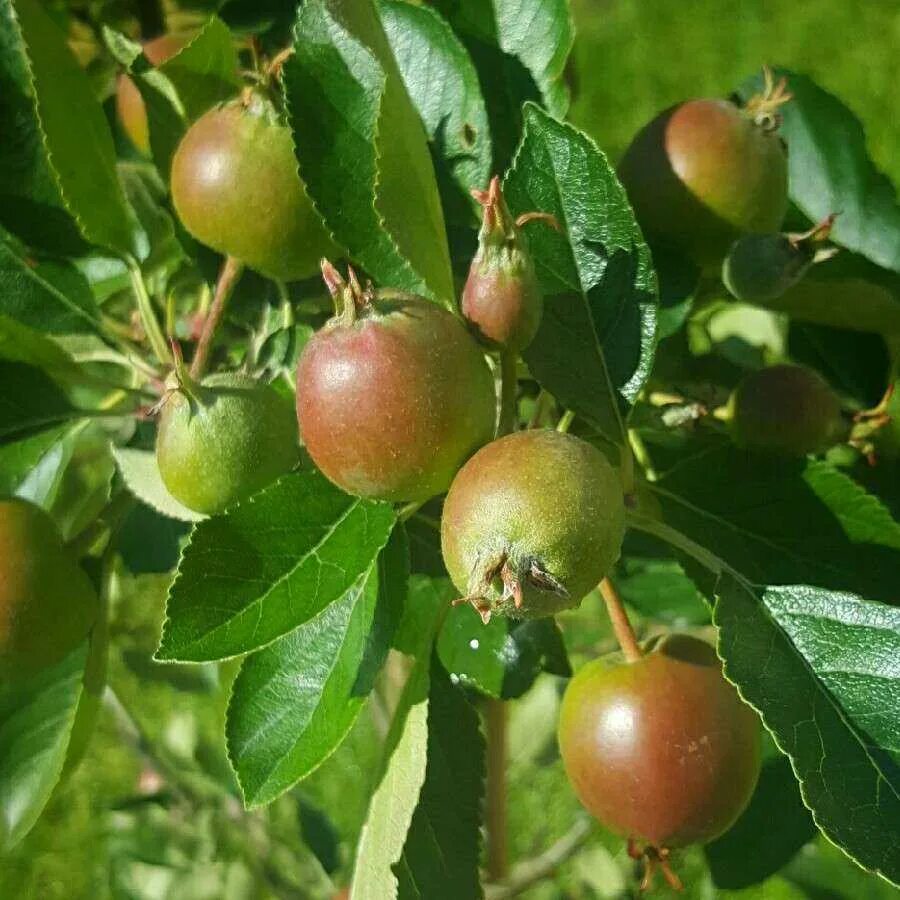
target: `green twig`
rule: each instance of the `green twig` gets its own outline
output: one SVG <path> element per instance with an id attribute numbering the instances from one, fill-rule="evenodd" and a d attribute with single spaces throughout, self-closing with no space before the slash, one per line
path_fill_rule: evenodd
<path id="1" fill-rule="evenodd" d="M 499 420 L 498 427 L 498 437 L 512 433 L 515 429 L 518 421 L 517 398 L 518 381 L 517 376 L 517 353 L 502 350 L 500 358 L 501 391 Z"/>
<path id="2" fill-rule="evenodd" d="M 557 432 L 567 433 L 573 422 L 575 417 L 574 411 L 570 410 L 566 410 L 561 417 L 556 427 Z"/>
<path id="3" fill-rule="evenodd" d="M 127 261 L 132 287 L 145 333 L 155 356 L 164 367 L 170 365 L 172 360 L 170 351 L 158 321 L 139 266 L 136 260 L 130 257 Z"/>

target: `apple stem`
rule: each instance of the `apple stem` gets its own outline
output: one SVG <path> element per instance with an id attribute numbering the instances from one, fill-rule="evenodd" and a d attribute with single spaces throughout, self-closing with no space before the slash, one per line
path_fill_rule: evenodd
<path id="1" fill-rule="evenodd" d="M 611 580 L 607 576 L 599 585 L 600 592 L 605 602 L 615 635 L 627 662 L 635 662 L 641 658 L 643 654 L 619 594 Z"/>
<path id="2" fill-rule="evenodd" d="M 190 373 L 193 378 L 199 381 L 204 374 L 217 332 L 225 313 L 230 298 L 243 272 L 243 263 L 231 256 L 227 256 L 220 271 L 212 301 L 202 329 L 192 361 Z"/>
<path id="3" fill-rule="evenodd" d="M 516 352 L 502 351 L 500 357 L 501 392 L 500 405 L 500 412 L 497 433 L 498 437 L 514 432 L 517 422 L 517 356 Z"/>

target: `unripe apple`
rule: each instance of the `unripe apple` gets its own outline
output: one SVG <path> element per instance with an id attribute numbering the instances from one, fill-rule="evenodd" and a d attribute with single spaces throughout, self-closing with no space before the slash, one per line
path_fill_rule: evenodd
<path id="1" fill-rule="evenodd" d="M 794 456 L 820 452 L 839 439 L 842 427 L 839 400 L 824 379 L 811 369 L 794 365 L 780 364 L 761 369 L 746 376 L 733 393 L 730 402 L 732 437 L 737 444 L 758 451 Z"/>
<path id="2" fill-rule="evenodd" d="M 199 385 L 184 379 L 175 385 L 163 402 L 158 427 L 156 450 L 160 474 L 169 492 L 188 508 L 201 513 L 214 514 L 262 489 L 298 464 L 299 452 L 296 424 L 290 398 L 279 394 L 273 387 L 239 373 L 221 373 L 206 377 Z"/>
<path id="3" fill-rule="evenodd" d="M 98 614 L 98 599 L 90 580 L 65 547 L 53 521 L 47 513 L 29 502 L 15 498 L 0 501 L 0 680 L 24 678 L 60 661 L 86 638 Z"/>
<path id="4" fill-rule="evenodd" d="M 502 195 L 499 178 L 495 176 L 491 181 L 488 191 L 472 191 L 483 207 L 483 217 L 476 254 L 473 258 L 461 298 L 461 312 L 474 327 L 478 335 L 490 346 L 518 353 L 531 343 L 539 327 L 543 311 L 543 300 L 526 238 L 520 227 L 520 222 L 513 218 Z"/>
<path id="5" fill-rule="evenodd" d="M 619 556 L 624 530 L 624 495 L 618 475 L 599 450 L 579 438 L 551 430 L 537 429 L 510 434 L 483 447 L 458 473 L 445 500 L 441 528 L 443 559 L 455 586 L 486 620 L 495 613 L 521 618 L 537 618 L 576 606 L 606 575 Z"/>
<path id="6" fill-rule="evenodd" d="M 307 343 L 297 366 L 297 411 L 301 436 L 314 462 L 331 481 L 350 494 L 379 500 L 423 500 L 445 491 L 462 463 L 493 435 L 497 413 L 494 381 L 481 350 L 459 319 L 429 300 L 403 293 L 363 291 L 353 277 L 349 286 L 326 261 L 322 268 L 340 312 Z"/>
<path id="7" fill-rule="evenodd" d="M 779 229 L 787 209 L 787 159 L 784 144 L 772 125 L 771 104 L 782 101 L 760 99 L 757 104 L 742 108 L 727 100 L 707 99 L 690 100 L 674 106 L 659 115 L 637 135 L 620 163 L 619 173 L 640 224 L 651 243 L 682 252 L 702 266 L 718 265 L 734 240 L 743 233 L 771 233 Z"/>
<path id="8" fill-rule="evenodd" d="M 320 257 L 335 250 L 300 178 L 290 130 L 279 122 L 269 103 L 254 95 L 247 102 L 235 101 L 209 110 L 186 131 L 172 160 L 171 187 L 173 204 L 185 228 L 198 240 L 225 255 L 229 255 L 267 277 L 289 281 L 308 277 L 316 271 Z"/>
<path id="9" fill-rule="evenodd" d="M 149 127 L 146 107 L 139 90 L 129 75 L 123 73 L 118 76 L 116 88 L 116 112 L 123 130 L 133 145 L 144 155 L 150 155 Z M 142 48 L 144 54 L 154 66 L 159 66 L 180 51 L 191 39 L 191 35 L 170 33 L 161 35 L 145 43 Z"/>

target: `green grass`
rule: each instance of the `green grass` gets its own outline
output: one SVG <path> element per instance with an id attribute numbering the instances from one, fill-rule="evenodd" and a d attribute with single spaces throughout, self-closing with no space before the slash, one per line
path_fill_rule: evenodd
<path id="1" fill-rule="evenodd" d="M 800 3 L 773 0 L 572 0 L 578 36 L 575 51 L 576 90 L 571 119 L 594 136 L 615 161 L 619 158 L 635 132 L 657 112 L 679 100 L 695 97 L 727 95 L 748 75 L 767 63 L 805 72 L 845 102 L 864 123 L 872 158 L 896 183 L 900 183 L 900 118 L 897 114 L 896 89 L 900 74 L 900 5 L 889 1 L 857 2 L 834 0 Z"/>

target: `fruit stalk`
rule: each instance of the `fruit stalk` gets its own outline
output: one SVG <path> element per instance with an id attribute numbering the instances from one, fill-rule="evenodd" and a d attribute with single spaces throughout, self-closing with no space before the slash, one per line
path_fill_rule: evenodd
<path id="1" fill-rule="evenodd" d="M 504 350 L 500 354 L 501 394 L 499 419 L 497 436 L 499 437 L 510 433 L 515 430 L 517 417 L 517 362 L 518 354 L 513 351 Z"/>
<path id="2" fill-rule="evenodd" d="M 171 356 L 166 341 L 156 317 L 151 300 L 146 288 L 140 268 L 136 260 L 130 258 L 127 262 L 132 286 L 143 327 L 154 354 L 160 363 L 167 365 L 171 363 Z"/>
<path id="3" fill-rule="evenodd" d="M 225 312 L 229 300 L 243 272 L 243 264 L 232 256 L 227 256 L 223 264 L 217 282 L 214 297 L 202 329 L 192 361 L 190 373 L 193 378 L 200 379 L 204 373 L 217 331 Z"/>
<path id="4" fill-rule="evenodd" d="M 627 662 L 635 662 L 641 658 L 643 654 L 619 594 L 610 579 L 606 577 L 600 582 L 599 589 L 605 603 L 613 628 L 614 633 Z"/>

